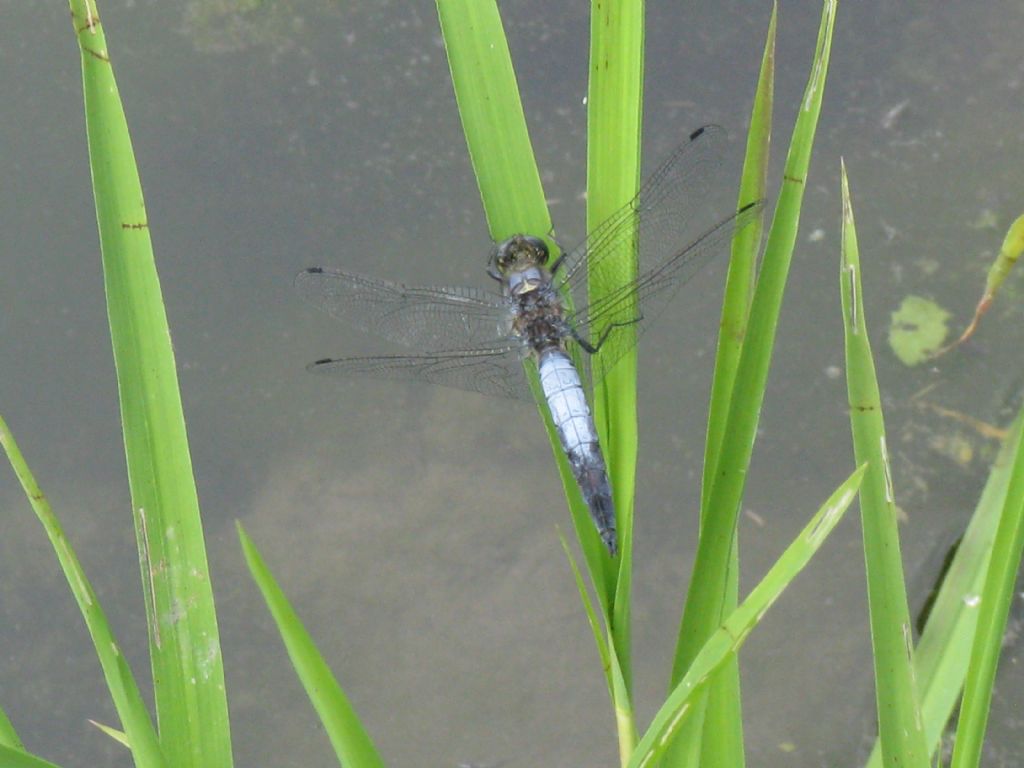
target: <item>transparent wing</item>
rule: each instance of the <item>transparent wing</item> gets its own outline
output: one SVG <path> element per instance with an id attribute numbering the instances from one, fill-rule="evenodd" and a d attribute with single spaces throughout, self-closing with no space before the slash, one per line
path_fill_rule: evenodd
<path id="1" fill-rule="evenodd" d="M 700 233 L 690 232 L 692 222 L 697 213 L 706 207 L 709 189 L 720 165 L 725 143 L 725 132 L 720 126 L 708 125 L 697 130 L 644 182 L 636 197 L 592 231 L 581 244 L 566 256 L 560 285 L 568 286 L 577 300 L 586 295 L 585 283 L 590 279 L 605 285 L 620 285 L 631 277 L 631 264 L 640 263 L 641 270 L 676 257 L 683 245 L 695 241 Z"/>
<path id="2" fill-rule="evenodd" d="M 635 280 L 606 295 L 589 306 L 580 309 L 568 318 L 569 326 L 599 351 L 590 361 L 590 374 L 595 384 L 633 347 L 640 336 L 684 284 L 717 255 L 729 248 L 734 234 L 761 217 L 764 205 L 762 200 L 745 207 L 736 214 L 721 221 L 671 257 L 643 273 Z"/>
<path id="3" fill-rule="evenodd" d="M 335 270 L 316 267 L 302 271 L 295 277 L 295 287 L 301 296 L 333 317 L 343 320 L 365 331 L 404 345 L 429 350 L 439 350 L 451 347 L 474 347 L 506 337 L 510 307 L 502 297 L 485 291 L 463 286 L 439 287 L 412 287 Z"/>
<path id="4" fill-rule="evenodd" d="M 521 345 L 508 345 L 455 350 L 433 354 L 406 356 L 381 356 L 318 360 L 307 367 L 310 372 L 399 380 L 421 381 L 494 396 L 528 400 L 532 398 L 523 368 L 523 349 Z"/>

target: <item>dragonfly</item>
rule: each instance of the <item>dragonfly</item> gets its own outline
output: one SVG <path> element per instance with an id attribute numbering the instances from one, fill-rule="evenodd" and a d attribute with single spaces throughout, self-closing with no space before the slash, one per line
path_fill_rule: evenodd
<path id="1" fill-rule="evenodd" d="M 693 235 L 693 213 L 705 202 L 721 159 L 726 132 L 711 124 L 693 132 L 641 186 L 636 196 L 590 233 L 578 247 L 553 257 L 544 237 L 518 233 L 494 246 L 485 271 L 500 285 L 498 291 L 466 286 L 415 287 L 324 267 L 312 267 L 299 273 L 294 282 L 300 295 L 321 310 L 360 329 L 412 349 L 410 353 L 320 359 L 307 366 L 314 373 L 420 381 L 506 398 L 533 399 L 523 362 L 532 361 L 561 446 L 602 541 L 612 558 L 617 554 L 616 518 L 608 472 L 583 383 L 597 384 L 634 345 L 684 283 L 730 244 L 735 233 L 760 218 L 763 201 L 752 202 Z M 587 302 L 587 279 L 616 287 Z M 641 266 L 634 274 L 630 262 Z"/>

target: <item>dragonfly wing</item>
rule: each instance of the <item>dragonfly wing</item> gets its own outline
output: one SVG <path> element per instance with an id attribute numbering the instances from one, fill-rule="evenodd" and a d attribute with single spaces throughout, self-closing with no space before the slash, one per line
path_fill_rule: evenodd
<path id="1" fill-rule="evenodd" d="M 301 271 L 295 278 L 295 287 L 302 297 L 318 308 L 363 330 L 404 345 L 426 349 L 442 349 L 448 347 L 471 347 L 506 336 L 510 308 L 500 296 L 470 287 L 413 287 L 336 270 L 316 267 Z"/>
<path id="2" fill-rule="evenodd" d="M 530 400 L 531 395 L 523 367 L 522 345 L 510 345 L 440 352 L 434 354 L 361 357 L 318 360 L 307 367 L 311 372 L 351 376 L 367 376 L 372 378 L 426 382 L 493 396 Z"/>
<path id="3" fill-rule="evenodd" d="M 597 353 L 590 362 L 592 380 L 596 383 L 635 345 L 638 338 L 677 293 L 679 289 L 717 255 L 728 248 L 736 232 L 758 220 L 765 206 L 762 200 L 746 206 L 737 213 L 721 221 L 670 258 L 641 274 L 636 280 L 613 291 L 592 304 L 577 311 L 567 320 L 575 333 L 588 340 L 590 345 L 598 347 Z"/>
<path id="4" fill-rule="evenodd" d="M 693 233 L 696 214 L 705 209 L 709 192 L 721 162 L 726 136 L 721 126 L 709 125 L 694 131 L 685 142 L 676 149 L 666 162 L 645 181 L 634 198 L 592 231 L 584 242 L 566 256 L 562 283 L 568 286 L 576 297 L 586 296 L 586 282 L 598 281 L 603 285 L 619 285 L 631 278 L 639 262 L 640 268 L 651 267 L 674 257 L 683 245 L 696 239 L 699 231 Z"/>

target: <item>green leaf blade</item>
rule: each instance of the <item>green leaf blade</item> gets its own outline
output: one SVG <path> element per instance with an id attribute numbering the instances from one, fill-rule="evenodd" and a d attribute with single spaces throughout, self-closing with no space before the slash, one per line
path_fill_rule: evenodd
<path id="1" fill-rule="evenodd" d="M 725 289 L 709 407 L 702 480 L 701 518 L 707 511 L 709 494 L 718 464 L 720 449 L 726 427 L 727 414 L 746 331 L 763 228 L 762 219 L 758 219 L 740 230 L 734 238 Z M 703 763 L 715 762 L 739 768 L 745 764 L 739 668 L 737 658 L 728 661 L 710 684 L 702 739 Z M 774 56 L 777 8 L 773 4 L 754 101 L 738 199 L 737 210 L 765 198 L 772 115 L 774 75 Z M 723 610 L 730 613 L 736 607 L 738 598 L 738 542 L 733 543 L 727 580 L 727 595 Z"/>
<path id="2" fill-rule="evenodd" d="M 491 0 L 437 0 L 437 7 L 460 115 L 492 238 L 498 242 L 516 233 L 527 233 L 545 238 L 553 254 L 557 250 L 511 62 L 511 57 L 496 4 Z M 588 570 L 604 615 L 610 616 L 615 590 L 615 571 L 591 521 L 589 512 L 570 469 L 539 386 L 534 364 L 526 363 L 528 379 L 544 423 Z"/>
<path id="3" fill-rule="evenodd" d="M 952 763 L 952 768 L 974 768 L 979 765 L 991 702 L 993 688 L 1009 612 L 1024 550 L 1024 431 L 1016 435 L 1015 456 L 980 599 L 977 622 L 958 720 Z"/>
<path id="4" fill-rule="evenodd" d="M 700 710 L 699 703 L 715 673 L 736 654 L 749 634 L 786 588 L 807 564 L 839 522 L 856 495 L 865 472 L 865 467 L 859 467 L 836 489 L 748 596 L 709 637 L 682 678 L 673 689 L 653 720 L 648 730 L 640 740 L 629 762 L 629 768 L 646 768 L 665 756 L 674 737 Z"/>
<path id="5" fill-rule="evenodd" d="M 142 768 L 163 768 L 166 764 L 154 727 L 133 675 L 120 650 L 99 600 L 45 495 L 37 483 L 5 421 L 0 417 L 0 441 L 36 515 L 50 540 L 90 635 L 116 710 L 127 735 L 136 764 Z M 7 718 L 2 716 L 3 726 L 0 730 L 0 744 L 16 748 L 22 747 Z"/>
<path id="6" fill-rule="evenodd" d="M 940 746 L 944 730 L 949 722 L 960 696 L 970 659 L 970 651 L 977 623 L 979 607 L 992 548 L 1012 473 L 1016 448 L 1024 428 L 1024 408 L 1015 418 L 987 480 L 971 519 L 942 583 L 915 651 L 915 674 L 920 694 L 920 704 L 927 748 L 932 755 Z M 877 741 L 867 765 L 871 768 L 880 768 L 882 764 L 881 748 Z"/>
<path id="7" fill-rule="evenodd" d="M 94 0 L 71 0 L 72 17 L 81 51 L 86 123 L 110 327 L 119 392 L 128 471 L 150 631 L 150 649 L 161 742 L 172 765 L 226 768 L 232 764 L 228 713 L 217 624 L 171 340 L 154 259 L 139 176 L 99 14 Z"/>
<path id="8" fill-rule="evenodd" d="M 591 5 L 591 36 L 588 93 L 587 180 L 587 231 L 594 230 L 636 195 L 640 179 L 643 75 L 644 9 L 643 2 L 607 3 L 596 0 Z M 615 507 L 620 554 L 616 563 L 608 562 L 604 553 L 600 553 L 602 567 L 606 567 L 613 596 L 609 617 L 610 644 L 621 679 L 621 686 L 612 688 L 626 698 L 616 702 L 620 749 L 635 738 L 632 706 L 627 699 L 632 686 L 631 639 L 631 591 L 633 516 L 638 439 L 636 386 L 637 376 L 637 354 L 634 346 L 596 386 L 593 394 L 594 418 L 609 473 Z M 636 276 L 638 268 L 632 249 L 622 247 L 619 262 L 605 274 L 588 272 L 588 299 L 593 304 L 622 286 L 610 278 L 611 274 L 624 281 Z M 628 713 L 628 721 L 620 713 Z"/>
<path id="9" fill-rule="evenodd" d="M 245 559 L 251 575 L 259 588 L 278 629 L 297 674 L 327 733 L 340 764 L 349 768 L 384 768 L 384 763 L 346 696 L 251 540 L 239 522 L 237 527 Z"/>
<path id="10" fill-rule="evenodd" d="M 519 232 L 547 237 L 552 227 L 528 132 L 507 42 L 496 4 L 491 0 L 437 0 L 439 19 L 464 132 L 492 238 L 499 242 Z"/>
<path id="11" fill-rule="evenodd" d="M 896 505 L 888 456 L 881 401 L 864 313 L 859 252 L 846 172 L 842 165 L 843 221 L 841 283 L 848 393 L 855 460 L 869 465 L 861 491 L 861 507 L 878 714 L 883 760 L 886 765 L 927 768 L 928 760 L 913 666 L 912 633 L 900 551 Z"/>
<path id="12" fill-rule="evenodd" d="M 680 681 L 701 647 L 722 618 L 732 558 L 732 546 L 768 374 L 778 318 L 798 228 L 801 205 L 827 72 L 836 10 L 836 0 L 824 0 L 814 59 L 785 164 L 784 180 L 769 233 L 751 307 L 747 334 L 740 355 L 716 471 L 707 497 L 708 501 L 678 636 L 671 678 L 673 688 Z M 699 756 L 699 737 L 688 731 L 668 759 L 671 766 L 694 765 Z M 703 702 L 699 706 L 694 728 L 703 720 Z"/>
<path id="13" fill-rule="evenodd" d="M 706 507 L 717 465 L 742 345 L 745 339 L 756 274 L 758 252 L 763 232 L 762 220 L 758 219 L 739 231 L 734 239 L 724 295 L 709 411 L 702 486 L 702 514 Z M 776 21 L 777 6 L 773 5 L 751 117 L 737 206 L 737 210 L 766 197 L 773 99 Z"/>
<path id="14" fill-rule="evenodd" d="M 6 768 L 60 768 L 55 764 L 50 762 L 17 748 L 0 744 L 0 764 Z"/>

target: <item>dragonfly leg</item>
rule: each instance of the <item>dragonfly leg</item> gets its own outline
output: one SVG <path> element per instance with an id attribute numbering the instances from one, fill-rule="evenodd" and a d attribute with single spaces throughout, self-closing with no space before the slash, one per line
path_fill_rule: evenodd
<path id="1" fill-rule="evenodd" d="M 566 259 L 569 254 L 567 250 L 554 234 L 554 227 L 548 233 L 548 235 L 557 247 L 559 251 L 558 257 L 550 264 L 548 268 L 551 275 L 555 276 L 560 268 L 563 266 Z"/>
<path id="2" fill-rule="evenodd" d="M 578 333 L 575 329 L 571 329 L 571 334 L 574 340 L 589 354 L 596 354 L 607 340 L 609 336 L 614 330 L 636 324 L 643 319 L 642 313 L 631 320 L 611 323 L 604 329 L 596 343 L 592 343 L 584 339 Z"/>

